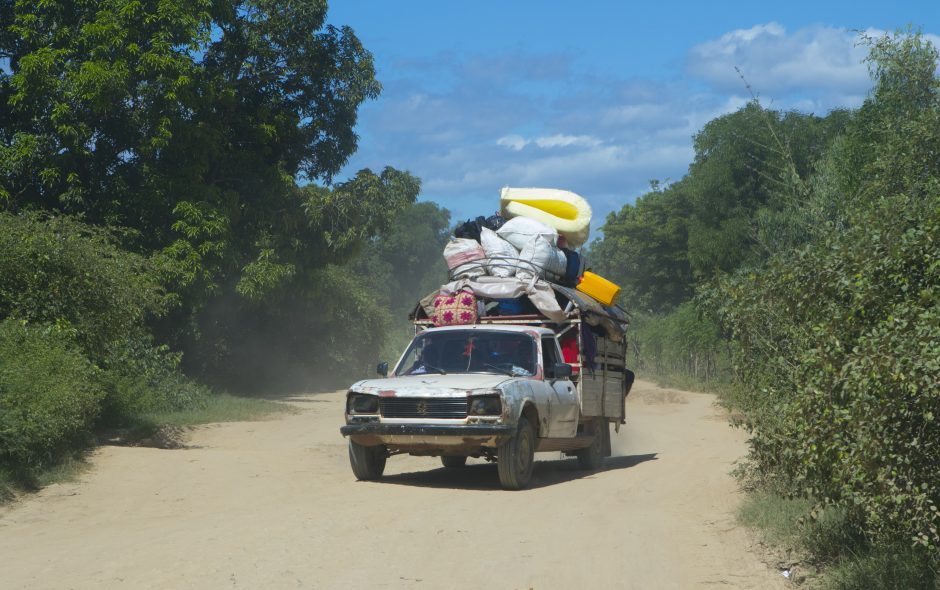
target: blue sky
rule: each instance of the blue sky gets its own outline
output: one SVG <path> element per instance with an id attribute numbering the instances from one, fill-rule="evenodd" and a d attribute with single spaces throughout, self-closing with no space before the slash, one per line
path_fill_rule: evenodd
<path id="1" fill-rule="evenodd" d="M 583 195 L 593 206 L 596 229 L 607 215 L 647 191 L 650 179 L 677 180 L 683 176 L 693 156 L 692 137 L 708 120 L 741 107 L 750 96 L 734 69 L 739 67 L 765 106 L 824 114 L 836 106 L 857 107 L 871 86 L 856 30 L 875 34 L 915 25 L 940 46 L 940 7 L 934 0 L 909 1 L 721 2 L 508 1 L 347 0 L 330 2 L 329 22 L 350 26 L 375 57 L 377 76 L 385 88 L 380 98 L 363 105 L 357 130 L 361 144 L 338 180 L 362 168 L 394 167 L 408 170 L 423 179 L 422 200 L 434 200 L 452 211 L 455 221 L 496 211 L 501 186 L 538 186 L 568 189 Z"/>

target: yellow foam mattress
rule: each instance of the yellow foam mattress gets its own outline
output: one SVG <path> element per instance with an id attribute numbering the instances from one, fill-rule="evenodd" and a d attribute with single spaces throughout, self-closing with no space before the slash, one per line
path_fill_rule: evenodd
<path id="1" fill-rule="evenodd" d="M 592 213 L 591 208 L 585 199 L 572 192 L 558 189 L 536 188 L 517 188 L 503 187 L 500 196 L 502 215 L 507 218 L 521 216 L 539 221 L 555 229 L 566 238 L 569 247 L 575 248 L 583 244 L 588 240 Z"/>

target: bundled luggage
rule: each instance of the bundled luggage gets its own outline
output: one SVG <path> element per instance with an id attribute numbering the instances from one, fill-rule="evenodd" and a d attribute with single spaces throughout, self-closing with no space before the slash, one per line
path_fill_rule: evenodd
<path id="1" fill-rule="evenodd" d="M 456 278 L 466 277 L 470 278 L 486 274 L 482 261 L 486 260 L 486 253 L 479 242 L 471 239 L 463 238 L 453 238 L 445 246 L 443 255 L 452 276 Z"/>
<path id="2" fill-rule="evenodd" d="M 481 230 L 481 243 L 488 261 L 486 268 L 490 276 L 505 277 L 513 276 L 516 272 L 516 261 L 519 257 L 519 251 L 510 243 L 502 238 L 494 231 L 484 226 Z"/>
<path id="3" fill-rule="evenodd" d="M 592 209 L 583 198 L 571 192 L 554 189 L 519 189 L 503 188 L 500 197 L 501 213 L 487 217 L 480 216 L 459 225 L 443 251 L 451 282 L 443 287 L 434 300 L 434 325 L 449 325 L 453 323 L 475 323 L 481 314 L 523 316 L 535 313 L 550 317 L 563 317 L 563 311 L 553 299 L 551 285 L 574 289 L 606 306 L 611 305 L 619 293 L 620 287 L 593 273 L 586 272 L 584 258 L 574 249 L 588 241 Z"/>
<path id="4" fill-rule="evenodd" d="M 434 314 L 432 318 L 435 326 L 475 324 L 478 318 L 478 312 L 477 299 L 471 290 L 461 290 L 452 294 L 439 294 L 434 301 Z"/>

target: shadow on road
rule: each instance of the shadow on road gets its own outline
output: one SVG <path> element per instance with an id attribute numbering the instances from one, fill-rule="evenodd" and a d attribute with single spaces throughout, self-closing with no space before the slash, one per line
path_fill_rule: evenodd
<path id="1" fill-rule="evenodd" d="M 461 468 L 447 469 L 443 467 L 426 471 L 411 472 L 385 476 L 375 483 L 447 489 L 484 490 L 501 490 L 495 463 L 469 465 Z M 602 467 L 595 470 L 584 470 L 579 468 L 576 459 L 569 459 L 550 461 L 537 461 L 528 489 L 535 489 L 578 479 L 593 477 L 605 472 L 630 468 L 644 462 L 658 459 L 656 453 L 608 457 Z"/>

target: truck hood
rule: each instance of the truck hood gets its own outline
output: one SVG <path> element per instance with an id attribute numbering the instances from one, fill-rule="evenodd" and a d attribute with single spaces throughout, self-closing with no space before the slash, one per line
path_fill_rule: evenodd
<path id="1" fill-rule="evenodd" d="M 376 394 L 381 396 L 396 397 L 461 397 L 470 392 L 476 392 L 480 390 L 492 390 L 500 384 L 512 378 L 505 375 L 483 374 L 450 374 L 444 375 L 432 373 L 427 374 L 375 379 L 359 381 L 350 387 L 351 391 Z"/>

